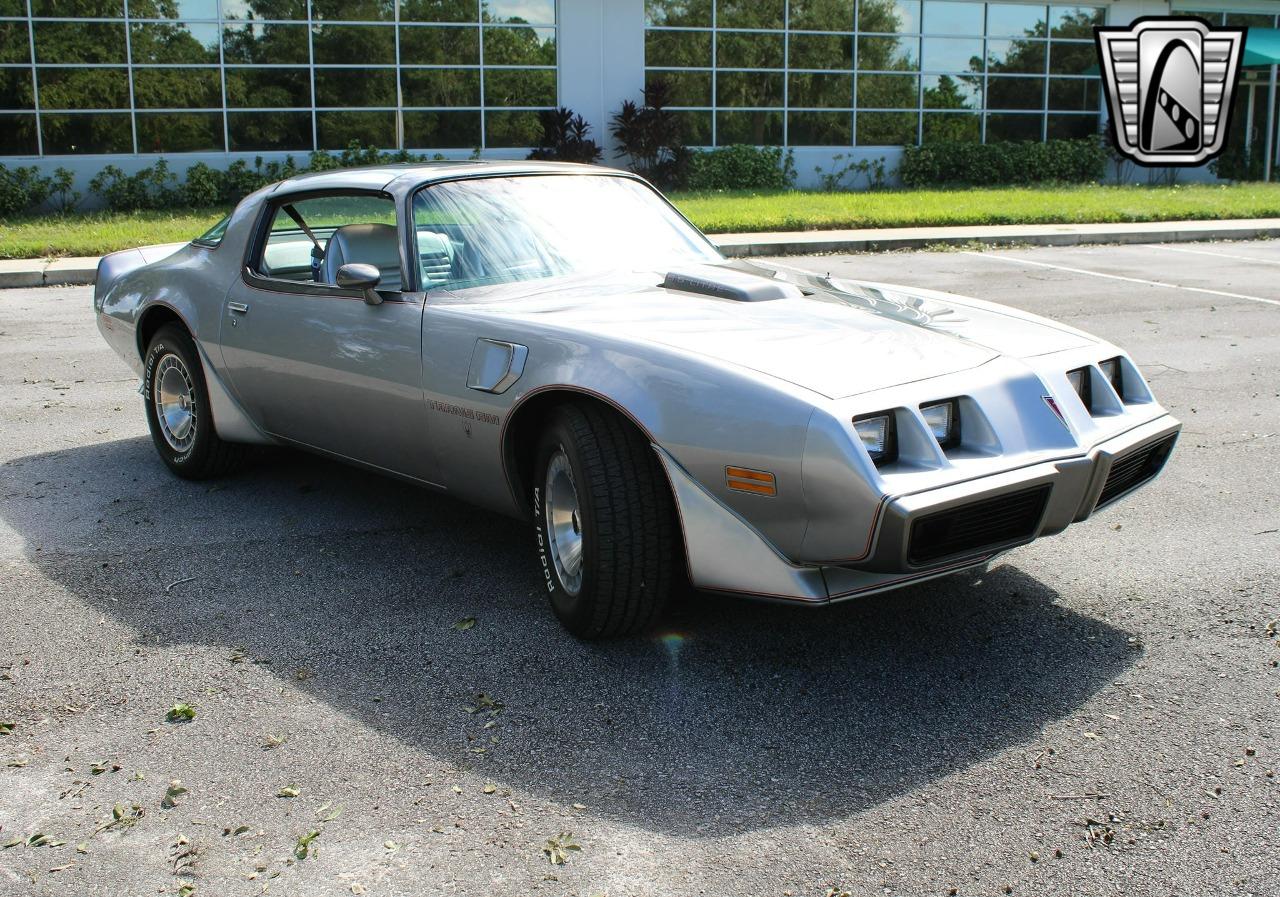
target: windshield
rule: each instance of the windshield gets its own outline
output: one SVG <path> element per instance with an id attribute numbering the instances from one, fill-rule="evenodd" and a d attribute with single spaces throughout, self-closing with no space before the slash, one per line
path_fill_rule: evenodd
<path id="1" fill-rule="evenodd" d="M 423 288 L 459 288 L 595 272 L 648 270 L 661 271 L 673 265 L 722 261 L 722 257 L 703 236 L 669 207 L 655 192 L 637 180 L 609 175 L 537 175 L 460 180 L 427 186 L 414 199 L 414 220 Z"/>

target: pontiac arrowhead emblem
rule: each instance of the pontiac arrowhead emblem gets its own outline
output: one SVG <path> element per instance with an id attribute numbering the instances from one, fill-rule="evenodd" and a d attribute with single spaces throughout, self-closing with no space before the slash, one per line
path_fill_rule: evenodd
<path id="1" fill-rule="evenodd" d="M 1181 17 L 1143 17 L 1128 27 L 1095 27 L 1095 37 L 1106 90 L 1113 140 L 1120 153 L 1144 166 L 1196 166 L 1221 154 L 1229 128 L 1233 93 L 1239 77 L 1247 28 L 1215 28 L 1200 19 Z"/>
<path id="2" fill-rule="evenodd" d="M 1058 419 L 1070 433 L 1070 427 L 1067 422 L 1063 413 L 1056 401 L 1052 396 L 1046 395 L 1042 395 L 1043 400 Z"/>

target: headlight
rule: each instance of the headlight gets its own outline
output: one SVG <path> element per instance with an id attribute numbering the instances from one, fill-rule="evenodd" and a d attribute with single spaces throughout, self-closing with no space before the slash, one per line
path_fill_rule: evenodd
<path id="1" fill-rule="evenodd" d="M 893 460 L 896 454 L 895 436 L 893 426 L 893 412 L 884 412 L 860 417 L 854 420 L 854 426 L 864 448 L 876 465 L 880 466 Z"/>
<path id="2" fill-rule="evenodd" d="M 1086 409 L 1092 411 L 1091 377 L 1089 368 L 1085 367 L 1067 371 L 1067 379 L 1080 398 Z"/>
<path id="3" fill-rule="evenodd" d="M 1120 358 L 1118 357 L 1099 362 L 1099 368 L 1115 390 L 1123 402 L 1125 395 L 1123 377 L 1123 371 Z"/>
<path id="4" fill-rule="evenodd" d="M 943 449 L 954 447 L 960 444 L 960 423 L 957 399 L 949 399 L 921 406 L 920 410 L 924 419 L 938 443 Z"/>

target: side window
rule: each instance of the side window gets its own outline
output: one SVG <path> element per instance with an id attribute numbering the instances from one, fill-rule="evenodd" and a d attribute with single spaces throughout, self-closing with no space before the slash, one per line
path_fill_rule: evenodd
<path id="1" fill-rule="evenodd" d="M 266 239 L 253 266 L 255 272 L 265 277 L 308 283 L 335 285 L 338 269 L 344 265 L 357 263 L 374 265 L 382 274 L 379 290 L 400 291 L 403 283 L 394 202 L 384 196 L 347 194 L 309 197 L 292 201 L 285 199 L 275 205 Z"/>

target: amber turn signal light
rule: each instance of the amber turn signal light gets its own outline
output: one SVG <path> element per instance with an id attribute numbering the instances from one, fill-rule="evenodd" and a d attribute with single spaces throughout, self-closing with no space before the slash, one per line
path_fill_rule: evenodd
<path id="1" fill-rule="evenodd" d="M 774 474 L 769 472 L 731 466 L 726 468 L 726 480 L 728 487 L 732 490 L 770 496 L 776 495 L 776 482 Z"/>

